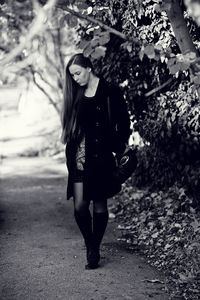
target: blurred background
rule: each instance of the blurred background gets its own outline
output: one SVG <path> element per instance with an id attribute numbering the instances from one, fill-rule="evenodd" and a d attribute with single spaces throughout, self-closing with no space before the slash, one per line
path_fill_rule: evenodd
<path id="1" fill-rule="evenodd" d="M 64 21 L 65 12 L 58 8 L 55 12 L 55 7 L 56 1 L 47 1 L 47 5 L 43 7 L 45 1 L 1 1 L 0 26 L 1 33 L 0 38 L 0 60 L 1 62 L 0 81 L 0 150 L 1 158 L 19 156 L 38 156 L 42 155 L 59 156 L 64 157 L 63 146 L 60 142 L 61 130 L 60 113 L 62 98 L 63 71 L 67 58 L 76 51 L 75 40 L 77 37 L 76 31 L 71 27 L 67 26 Z"/>

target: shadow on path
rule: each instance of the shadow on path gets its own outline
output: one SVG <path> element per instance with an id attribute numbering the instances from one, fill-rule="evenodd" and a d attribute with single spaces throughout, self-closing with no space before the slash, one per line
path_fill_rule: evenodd
<path id="1" fill-rule="evenodd" d="M 73 218 L 73 209 L 72 202 L 65 199 L 67 176 L 65 164 L 51 159 L 43 158 L 17 158 L 2 160 L 1 169 L 0 214 L 0 268 L 1 272 L 0 283 L 0 300 L 53 300 L 58 299 L 65 300 L 92 300 L 111 299 L 115 300 L 130 299 L 136 300 L 157 299 L 165 300 L 170 299 L 164 291 L 165 284 L 161 283 L 154 284 L 147 281 L 155 279 L 163 280 L 159 274 L 147 264 L 143 258 L 135 254 L 130 253 L 117 241 L 115 228 L 117 224 L 110 220 L 102 247 L 102 258 L 101 267 L 96 270 L 85 270 L 85 251 L 82 239 Z"/>

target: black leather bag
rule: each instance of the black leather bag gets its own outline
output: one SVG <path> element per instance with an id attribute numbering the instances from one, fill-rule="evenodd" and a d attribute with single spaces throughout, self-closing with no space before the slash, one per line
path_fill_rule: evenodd
<path id="1" fill-rule="evenodd" d="M 115 171 L 113 173 L 113 177 L 115 181 L 121 184 L 123 184 L 132 174 L 136 168 L 137 166 L 137 154 L 136 156 L 137 151 L 136 148 L 128 148 L 118 161 Z"/>
<path id="2" fill-rule="evenodd" d="M 128 147 L 125 151 L 121 156 L 120 158 L 118 157 L 117 156 L 116 163 L 116 167 L 113 173 L 113 180 L 119 184 L 123 184 L 132 174 L 136 168 L 137 166 L 137 157 L 136 152 L 137 154 L 137 148 L 134 148 Z M 112 123 L 112 119 L 110 105 L 110 100 L 108 96 L 107 99 L 108 112 L 110 137 L 112 141 L 112 135 L 116 133 L 113 133 Z"/>

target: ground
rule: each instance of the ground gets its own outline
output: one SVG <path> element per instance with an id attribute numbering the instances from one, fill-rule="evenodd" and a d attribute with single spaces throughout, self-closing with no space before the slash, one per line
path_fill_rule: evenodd
<path id="1" fill-rule="evenodd" d="M 125 299 L 140 300 L 152 299 L 157 300 L 168 300 L 169 298 L 165 291 L 165 278 L 148 264 L 145 258 L 136 253 L 130 253 L 123 244 L 118 241 L 119 233 L 116 222 L 111 213 L 106 233 L 102 244 L 101 253 L 102 258 L 100 268 L 93 270 L 85 270 L 85 250 L 82 238 L 73 217 L 73 202 L 66 199 L 67 173 L 63 155 L 57 155 L 61 161 L 45 157 L 24 157 L 38 155 L 44 147 L 49 146 L 49 141 L 52 141 L 52 131 L 58 130 L 57 135 L 59 136 L 58 116 L 48 113 L 48 106 L 44 108 L 45 113 L 41 111 L 42 101 L 38 102 L 39 97 L 33 97 L 31 107 L 22 103 L 20 111 L 15 91 L 8 89 L 1 91 L 1 99 L 6 100 L 0 104 L 0 146 L 1 164 L 0 199 L 0 300 L 53 300 L 57 299 L 66 300 L 121 300 Z M 111 207 L 114 200 L 110 198 L 109 202 Z"/>
<path id="2" fill-rule="evenodd" d="M 169 299 L 165 291 L 164 277 L 146 263 L 145 259 L 136 253 L 131 253 L 117 239 L 119 234 L 114 219 L 110 218 L 106 233 L 102 245 L 101 252 L 102 256 L 100 268 L 93 270 L 85 270 L 85 251 L 83 241 L 73 218 L 73 202 L 65 200 L 66 191 L 67 175 L 65 163 L 49 158 L 4 158 L 1 162 L 0 226 L 0 243 L 1 247 L 0 266 L 1 271 L 0 284 L 0 300 L 34 300 L 49 299 L 75 300 L 128 299 L 138 300 L 155 299 Z"/>

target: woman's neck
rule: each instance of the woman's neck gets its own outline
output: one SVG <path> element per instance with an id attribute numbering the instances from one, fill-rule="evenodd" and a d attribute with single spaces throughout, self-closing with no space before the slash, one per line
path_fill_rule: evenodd
<path id="1" fill-rule="evenodd" d="M 90 76 L 87 87 L 84 94 L 85 94 L 85 96 L 93 97 L 96 93 L 97 87 L 98 87 L 99 79 L 97 76 L 92 73 L 90 73 Z"/>

